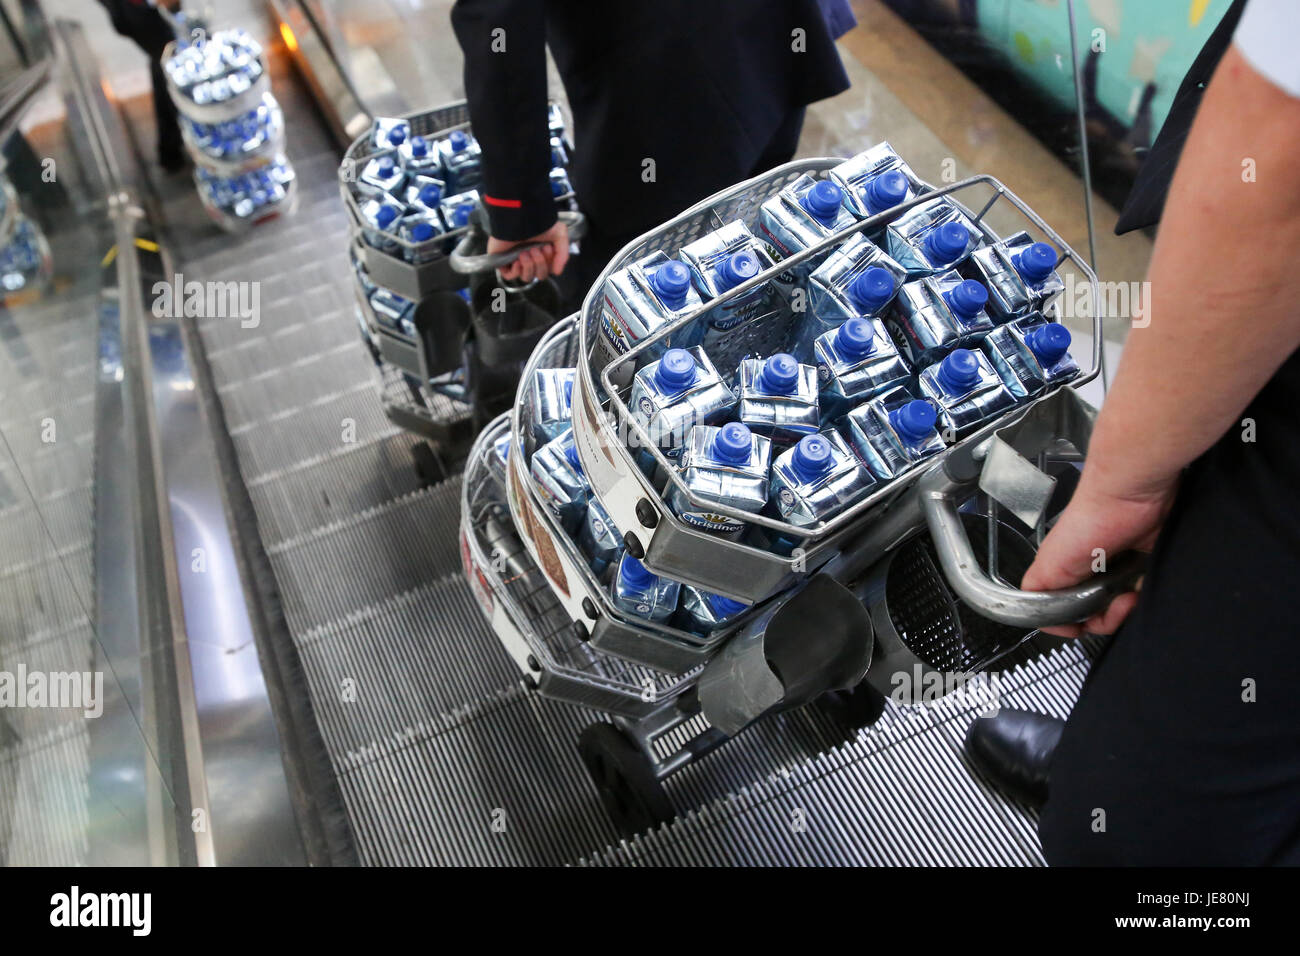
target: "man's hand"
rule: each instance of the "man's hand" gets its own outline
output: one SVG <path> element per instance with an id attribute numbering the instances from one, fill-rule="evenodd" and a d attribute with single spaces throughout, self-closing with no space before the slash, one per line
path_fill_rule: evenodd
<path id="1" fill-rule="evenodd" d="M 1177 485 L 1176 481 L 1154 492 L 1121 496 L 1086 488 L 1086 478 L 1045 539 L 1034 562 L 1024 576 L 1021 587 L 1029 591 L 1057 590 L 1080 583 L 1091 576 L 1100 557 L 1107 565 L 1128 550 L 1150 551 L 1172 505 Z M 1042 628 L 1043 632 L 1065 637 L 1080 637 L 1083 633 L 1112 634 L 1136 605 L 1137 592 L 1130 592 L 1114 598 L 1105 610 L 1082 624 Z"/>
<path id="2" fill-rule="evenodd" d="M 567 226 L 563 220 L 558 221 L 543 233 L 528 240 L 517 242 L 488 238 L 487 253 L 492 254 L 505 252 L 525 242 L 544 242 L 548 244 L 525 250 L 515 262 L 499 270 L 503 279 L 526 282 L 561 274 L 568 261 L 570 241 Z"/>

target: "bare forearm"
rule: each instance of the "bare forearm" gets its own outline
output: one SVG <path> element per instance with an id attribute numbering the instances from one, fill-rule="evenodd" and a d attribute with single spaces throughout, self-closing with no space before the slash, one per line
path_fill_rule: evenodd
<path id="1" fill-rule="evenodd" d="M 1149 273 L 1149 327 L 1133 329 L 1095 432 L 1084 477 L 1088 489 L 1127 498 L 1157 492 L 1238 421 L 1242 410 L 1300 343 L 1300 268 L 1294 252 L 1300 248 L 1300 188 L 1294 176 L 1294 157 L 1300 147 L 1300 103 L 1259 77 L 1234 50 L 1230 49 L 1209 88 L 1187 143 L 1171 189 Z M 1254 179 L 1243 174 L 1245 159 L 1253 163 Z"/>

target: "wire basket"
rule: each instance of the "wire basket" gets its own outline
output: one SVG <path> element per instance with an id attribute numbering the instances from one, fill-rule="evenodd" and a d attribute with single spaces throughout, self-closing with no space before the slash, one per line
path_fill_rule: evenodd
<path id="1" fill-rule="evenodd" d="M 267 107 L 269 117 L 268 121 L 269 133 L 261 144 L 235 158 L 216 153 L 200 144 L 187 124 L 181 123 L 182 138 L 190 155 L 196 163 L 215 175 L 230 178 L 266 165 L 285 151 L 285 136 L 283 112 L 274 96 L 267 92 L 259 105 Z"/>
<path id="2" fill-rule="evenodd" d="M 735 629 L 750 618 L 750 612 L 738 616 L 716 632 L 704 637 L 654 622 L 628 618 L 613 604 L 608 586 L 597 577 L 571 537 L 565 533 L 538 494 L 528 464 L 538 445 L 534 437 L 535 410 L 532 383 L 539 369 L 573 367 L 578 358 L 575 317 L 571 317 L 556 324 L 541 341 L 523 372 L 513 413 L 511 457 L 508 468 L 510 488 L 508 498 L 515 521 L 535 558 L 539 561 L 569 617 L 590 633 L 590 642 L 595 648 L 632 661 L 673 673 L 686 673 L 700 666 Z"/>
<path id="3" fill-rule="evenodd" d="M 642 551 L 645 564 L 657 573 L 752 603 L 767 598 L 828 561 L 843 542 L 884 511 L 935 459 L 909 469 L 826 521 L 806 527 L 708 502 L 709 510 L 800 543 L 790 558 L 749 544 L 726 540 L 686 526 L 665 504 L 669 494 L 677 490 L 696 506 L 704 506 L 629 412 L 627 398 L 632 372 L 654 358 L 654 347 L 719 303 L 743 294 L 805 260 L 823 254 L 854 235 L 879 226 L 914 205 L 948 194 L 992 242 L 998 238 L 984 218 L 1003 199 L 1024 217 L 1028 227 L 1059 249 L 1058 270 L 1067 260 L 1086 279 L 1092 299 L 1093 351 L 1091 368 L 1071 384 L 1082 385 L 1094 378 L 1100 367 L 1101 333 L 1096 276 L 1071 247 L 1025 204 L 991 176 L 978 176 L 923 194 L 916 199 L 849 228 L 796 255 L 787 258 L 643 340 L 627 352 L 606 362 L 602 356 L 600 325 L 604 282 L 616 271 L 656 250 L 675 255 L 680 246 L 738 218 L 757 234 L 760 205 L 803 174 L 816 175 L 841 161 L 825 158 L 796 161 L 717 194 L 624 248 L 611 262 L 584 301 L 580 327 L 586 361 L 580 363 L 574 413 L 575 442 L 591 484 L 619 527 L 628 531 L 630 551 Z M 747 352 L 770 353 L 788 332 L 792 317 L 773 323 L 714 360 L 719 369 L 731 368 Z M 628 435 L 653 456 L 660 473 L 669 476 L 663 490 L 655 488 L 632 459 L 623 436 Z M 1034 401 L 1017 405 L 947 449 L 971 448 L 997 428 L 1024 414 Z M 976 202 L 982 189 L 991 194 L 981 203 Z"/>
<path id="4" fill-rule="evenodd" d="M 483 614 L 523 673 L 524 683 L 549 697 L 636 719 L 651 713 L 686 687 L 687 681 L 596 651 L 583 639 L 518 534 L 498 481 L 492 478 L 488 458 L 494 443 L 510 429 L 509 415 L 501 415 L 486 427 L 471 448 L 462 483 L 461 548 L 463 568 Z"/>

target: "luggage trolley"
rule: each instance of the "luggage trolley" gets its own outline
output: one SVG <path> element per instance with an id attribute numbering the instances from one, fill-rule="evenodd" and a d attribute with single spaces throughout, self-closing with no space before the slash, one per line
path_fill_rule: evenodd
<path id="1" fill-rule="evenodd" d="M 339 166 L 340 193 L 350 222 L 350 258 L 353 270 L 356 313 L 362 338 L 377 367 L 381 400 L 386 416 L 396 425 L 458 454 L 476 430 L 512 399 L 519 369 L 543 333 L 558 317 L 559 298 L 552 283 L 506 284 L 498 273 L 531 245 L 523 245 L 499 255 L 486 255 L 486 218 L 480 206 L 467 223 L 419 243 L 399 234 L 389 237 L 389 252 L 365 242 L 359 175 L 369 160 L 399 152 L 394 148 L 377 148 L 370 129 L 350 145 Z M 411 136 L 436 137 L 471 127 L 467 105 L 461 101 L 434 109 L 393 118 L 408 123 Z M 414 304 L 410 322 L 398 323 L 376 309 L 371 293 L 376 287 L 395 300 Z M 418 472 L 445 475 L 428 443 L 413 446 Z M 586 221 L 572 208 L 559 211 L 575 240 L 582 236 Z M 556 196 L 557 205 L 575 206 L 572 190 Z M 492 301 L 495 289 L 505 290 L 505 308 Z"/>
<path id="2" fill-rule="evenodd" d="M 768 714 L 818 700 L 832 705 L 851 725 L 866 726 L 880 714 L 886 694 L 905 704 L 926 703 L 925 687 L 951 688 L 951 683 L 920 681 L 900 689 L 891 678 L 897 673 L 978 673 L 1006 659 L 1041 626 L 1084 619 L 1129 586 L 1141 569 L 1136 559 L 1116 559 L 1108 573 L 1061 592 L 1028 593 L 1015 588 L 1052 516 L 1062 503 L 1055 475 L 1076 474 L 1096 414 L 1069 386 L 1017 405 L 833 517 L 808 529 L 710 504 L 708 508 L 804 542 L 790 557 L 708 535 L 683 524 L 664 503 L 675 484 L 691 498 L 667 461 L 629 415 L 626 400 L 631 372 L 652 359 L 655 345 L 702 314 L 703 307 L 617 355 L 602 353 L 598 336 L 603 284 L 611 273 L 659 249 L 672 254 L 685 243 L 734 219 L 756 227 L 760 203 L 805 172 L 816 176 L 840 160 L 818 159 L 791 163 L 711 197 L 623 249 L 605 270 L 576 318 L 559 324 L 544 338 L 525 371 L 512 421 L 506 497 L 517 534 L 571 627 L 600 658 L 683 671 L 678 682 L 643 714 L 611 711 L 611 722 L 589 726 L 578 745 L 610 814 L 625 833 L 645 829 L 673 815 L 662 781 Z M 570 363 L 578 369 L 573 402 L 573 431 L 581 465 L 595 495 L 624 534 L 625 549 L 658 574 L 751 603 L 753 607 L 707 647 L 691 646 L 681 633 L 622 619 L 570 540 L 538 498 L 526 465 L 532 449 L 530 381 L 533 370 Z M 730 290 L 720 300 L 741 294 L 798 263 L 933 197 L 951 194 L 989 239 L 997 238 L 985 219 L 998 202 L 1008 204 L 1059 250 L 1058 269 L 1069 261 L 1097 295 L 1096 277 L 1065 242 L 1012 193 L 991 177 L 979 176 L 934 191 L 847 229 Z M 729 354 L 709 355 L 724 374 L 748 353 L 770 354 L 789 331 L 775 315 Z M 631 434 L 653 454 L 667 483 L 658 488 L 639 470 L 622 436 Z M 1093 363 L 1070 386 L 1092 381 L 1100 369 L 1101 319 L 1093 308 Z M 672 643 L 695 653 L 670 660 L 662 655 Z M 977 214 L 967 208 L 987 192 Z"/>
<path id="3" fill-rule="evenodd" d="M 295 210 L 297 202 L 297 177 L 285 151 L 285 124 L 282 110 L 271 91 L 268 68 L 261 46 L 241 30 L 227 30 L 208 35 L 206 14 L 174 13 L 150 0 L 177 37 L 164 48 L 162 57 L 168 92 L 179 113 L 182 140 L 195 165 L 194 178 L 202 206 L 212 220 L 225 231 L 237 233 Z M 203 57 L 207 71 L 201 78 L 186 74 L 181 61 L 193 51 L 219 50 L 229 41 L 239 42 L 247 54 L 247 62 L 235 62 L 224 57 Z"/>

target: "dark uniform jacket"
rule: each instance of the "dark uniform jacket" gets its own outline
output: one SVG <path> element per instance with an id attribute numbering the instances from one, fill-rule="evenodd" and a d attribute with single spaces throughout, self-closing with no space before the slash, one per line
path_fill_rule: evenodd
<path id="1" fill-rule="evenodd" d="M 495 237 L 519 241 L 544 231 L 556 219 L 548 179 L 550 160 L 547 132 L 545 47 L 548 42 L 565 86 L 574 120 L 576 147 L 569 173 L 581 205 L 597 229 L 607 235 L 636 234 L 655 226 L 707 195 L 748 176 L 773 136 L 802 106 L 845 90 L 849 84 L 818 0 L 457 0 L 451 19 L 465 56 L 465 86 L 475 133 L 483 149 L 484 195 Z"/>

